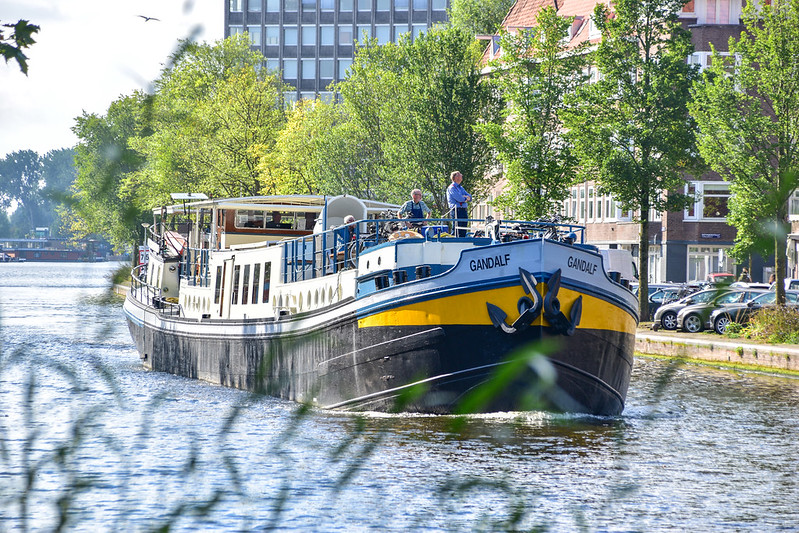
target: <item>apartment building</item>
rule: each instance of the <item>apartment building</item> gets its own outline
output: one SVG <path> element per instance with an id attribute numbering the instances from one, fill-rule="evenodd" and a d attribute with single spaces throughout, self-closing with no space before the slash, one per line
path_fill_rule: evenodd
<path id="1" fill-rule="evenodd" d="M 696 202 L 684 211 L 672 213 L 655 213 L 649 227 L 649 282 L 703 280 L 708 273 L 731 272 L 737 275 L 742 267 L 751 268 L 754 282 L 766 280 L 773 271 L 773 258 L 752 257 L 750 262 L 738 265 L 727 253 L 733 245 L 736 232 L 726 221 L 730 185 L 713 172 L 687 180 L 684 192 L 697 196 Z M 613 198 L 599 194 L 595 182 L 586 182 L 572 187 L 570 197 L 563 203 L 560 214 L 585 225 L 587 240 L 601 248 L 628 248 L 637 258 L 639 225 L 635 220 L 635 213 L 623 211 Z M 691 31 L 695 52 L 686 60 L 703 68 L 709 64 L 712 44 L 718 50 L 725 50 L 730 36 L 738 36 L 743 28 L 740 22 L 742 0 L 694 0 L 685 3 L 680 16 L 683 25 Z M 532 27 L 540 10 L 547 6 L 554 6 L 560 15 L 576 17 L 567 37 L 574 45 L 584 42 L 595 43 L 601 38 L 590 18 L 597 0 L 518 0 L 504 20 L 503 27 L 508 31 Z M 799 274 L 796 259 L 799 255 L 799 194 L 795 194 L 791 207 L 795 236 L 789 247 L 789 275 L 792 270 Z M 496 36 L 486 49 L 485 60 L 502 56 Z M 490 206 L 477 204 L 475 214 L 491 211 Z M 493 190 L 490 199 L 502 192 Z"/>
<path id="2" fill-rule="evenodd" d="M 448 0 L 227 0 L 225 11 L 225 36 L 248 32 L 253 49 L 260 50 L 266 58 L 266 68 L 281 71 L 283 80 L 296 89 L 285 96 L 290 100 L 315 97 L 332 98 L 329 85 L 346 77 L 347 70 L 352 64 L 355 51 L 355 42 L 366 36 L 384 44 L 390 41 L 396 42 L 402 34 L 409 33 L 416 36 L 435 24 L 447 21 Z"/>

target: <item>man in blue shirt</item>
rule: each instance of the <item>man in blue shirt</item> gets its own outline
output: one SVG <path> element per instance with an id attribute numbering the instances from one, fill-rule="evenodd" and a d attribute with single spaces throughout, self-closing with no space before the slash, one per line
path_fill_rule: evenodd
<path id="1" fill-rule="evenodd" d="M 466 192 L 464 188 L 460 185 L 462 181 L 462 174 L 458 171 L 453 171 L 450 177 L 452 182 L 447 189 L 447 199 L 450 210 L 453 214 L 453 218 L 458 219 L 467 219 L 468 215 L 467 202 L 472 200 L 471 195 Z M 466 221 L 461 222 L 456 223 L 455 237 L 466 237 Z"/>
<path id="2" fill-rule="evenodd" d="M 420 219 L 429 218 L 431 214 L 431 209 L 426 205 L 422 199 L 422 193 L 420 189 L 414 189 L 411 194 L 412 199 L 406 202 L 399 210 L 399 216 L 405 218 L 416 219 L 418 220 L 411 225 L 418 226 L 425 225 Z"/>

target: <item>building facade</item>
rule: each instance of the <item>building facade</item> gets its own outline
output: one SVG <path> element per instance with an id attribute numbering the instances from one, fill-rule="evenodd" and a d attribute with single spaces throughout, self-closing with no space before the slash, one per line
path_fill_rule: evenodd
<path id="1" fill-rule="evenodd" d="M 743 267 L 751 270 L 753 281 L 766 281 L 773 270 L 773 258 L 765 259 L 755 256 L 744 264 L 737 264 L 727 253 L 734 243 L 736 229 L 727 223 L 729 184 L 713 173 L 687 178 L 684 192 L 696 197 L 695 203 L 683 211 L 653 214 L 649 227 L 649 283 L 704 280 L 709 273 L 730 272 L 738 275 Z M 594 182 L 584 182 L 571 188 L 570 197 L 563 203 L 560 214 L 586 226 L 586 240 L 602 248 L 628 248 L 637 259 L 639 243 L 639 225 L 636 221 L 636 213 L 623 211 L 612 197 L 600 195 Z M 680 16 L 683 25 L 691 31 L 695 52 L 686 60 L 702 69 L 710 64 L 712 44 L 717 50 L 726 50 L 729 37 L 738 37 L 743 29 L 741 24 L 742 0 L 693 0 L 685 3 Z M 596 43 L 601 37 L 591 19 L 597 0 L 518 0 L 506 17 L 503 26 L 507 31 L 534 26 L 539 10 L 552 5 L 561 16 L 576 17 L 567 38 L 575 45 L 583 42 Z M 790 206 L 796 241 L 789 242 L 789 278 L 792 271 L 799 274 L 796 258 L 799 254 L 799 193 Z M 485 60 L 502 56 L 496 36 L 485 51 Z M 489 206 L 477 205 L 477 213 L 490 211 Z M 493 190 L 492 198 L 502 191 Z M 598 73 L 590 72 L 593 81 Z"/>
<path id="2" fill-rule="evenodd" d="M 317 97 L 332 98 L 329 85 L 345 78 L 355 53 L 355 42 L 366 37 L 375 39 L 381 44 L 398 41 L 402 34 L 411 33 L 414 37 L 432 26 L 447 21 L 448 0 L 227 0 L 225 14 L 225 36 L 248 32 L 253 49 L 261 51 L 266 59 L 266 68 L 282 72 L 282 80 L 296 89 L 286 95 L 288 100 Z"/>

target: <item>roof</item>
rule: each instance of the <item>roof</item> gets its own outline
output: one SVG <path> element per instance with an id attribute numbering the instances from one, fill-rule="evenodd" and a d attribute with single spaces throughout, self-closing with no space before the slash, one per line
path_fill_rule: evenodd
<path id="1" fill-rule="evenodd" d="M 504 30 L 512 33 L 521 28 L 534 28 L 539 13 L 546 7 L 554 7 L 559 15 L 565 17 L 576 17 L 571 29 L 568 48 L 572 48 L 586 42 L 595 43 L 600 40 L 599 35 L 589 36 L 589 20 L 597 4 L 607 4 L 607 1 L 599 0 L 517 0 L 506 16 L 501 25 Z M 491 43 L 486 49 L 483 58 L 484 62 L 495 58 L 502 53 Z"/>

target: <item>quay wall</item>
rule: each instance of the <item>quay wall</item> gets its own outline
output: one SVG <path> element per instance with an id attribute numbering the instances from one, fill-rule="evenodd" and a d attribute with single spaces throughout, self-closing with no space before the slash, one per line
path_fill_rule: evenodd
<path id="1" fill-rule="evenodd" d="M 719 364 L 746 367 L 761 370 L 772 370 L 778 372 L 799 373 L 799 345 L 776 345 L 752 343 L 744 340 L 728 339 L 714 335 L 690 334 L 682 335 L 671 333 L 643 333 L 639 331 L 636 337 L 636 353 L 647 355 L 690 359 Z"/>

